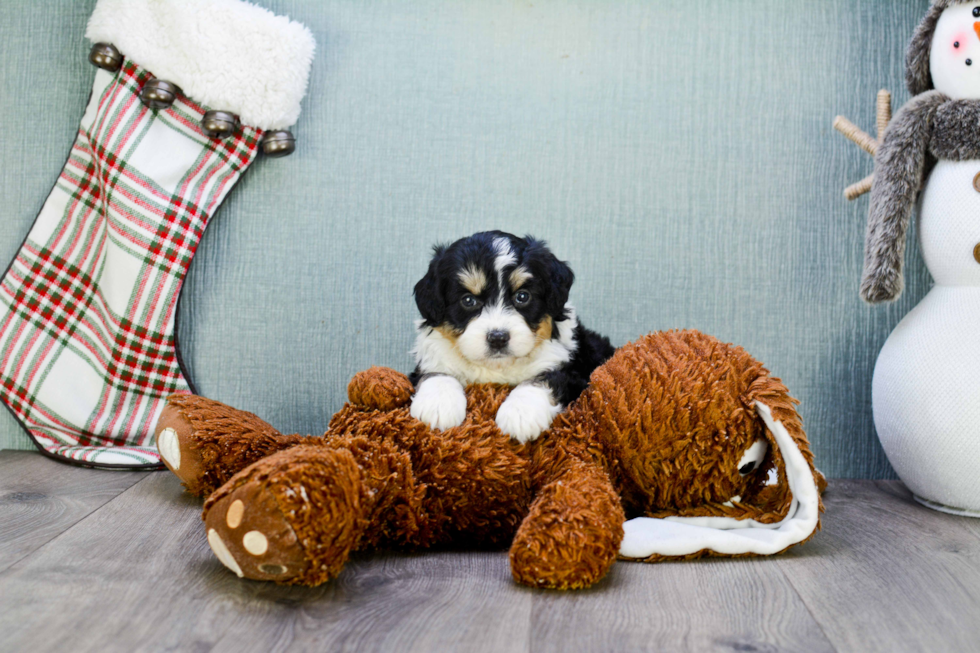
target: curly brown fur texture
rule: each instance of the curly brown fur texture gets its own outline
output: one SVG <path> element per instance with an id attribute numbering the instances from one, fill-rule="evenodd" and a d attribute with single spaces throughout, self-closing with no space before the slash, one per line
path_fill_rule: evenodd
<path id="1" fill-rule="evenodd" d="M 511 567 L 514 579 L 523 584 L 558 589 L 578 589 L 590 586 L 603 578 L 614 562 L 622 539 L 625 516 L 618 495 L 603 468 L 572 459 L 559 475 L 541 488 L 513 540 L 510 550 Z"/>
<path id="2" fill-rule="evenodd" d="M 351 403 L 378 410 L 391 410 L 409 404 L 414 390 L 413 386 L 407 377 L 388 368 L 375 366 L 364 371 L 357 373 L 348 384 L 348 396 Z"/>
<path id="3" fill-rule="evenodd" d="M 709 516 L 750 517 L 766 523 L 783 519 L 789 506 L 787 485 L 781 482 L 782 496 L 774 497 L 767 491 L 761 508 L 756 500 L 766 489 L 764 472 L 742 477 L 735 452 L 745 452 L 757 438 L 770 439 L 769 453 L 759 471 L 783 470 L 781 453 L 755 412 L 755 400 L 769 405 L 776 420 L 781 421 L 799 445 L 812 469 L 812 460 L 801 422 L 787 389 L 743 349 L 692 331 L 651 334 L 624 347 L 592 377 L 586 400 L 575 406 L 574 411 L 587 413 L 599 421 L 594 430 L 611 465 L 611 473 L 629 516 Z M 738 494 L 744 501 L 732 507 L 722 504 Z"/>
<path id="4" fill-rule="evenodd" d="M 351 551 L 385 547 L 417 548 L 444 545 L 496 547 L 510 543 L 513 578 L 530 586 L 563 589 L 586 587 L 603 578 L 617 557 L 626 516 L 715 515 L 775 522 L 787 513 L 790 497 L 784 477 L 778 486 L 763 485 L 770 467 L 781 469 L 778 449 L 773 446 L 760 469 L 744 478 L 737 468 L 739 457 L 758 438 L 773 440 L 753 409 L 756 399 L 765 403 L 798 443 L 808 462 L 813 463 L 793 400 L 782 385 L 743 350 L 695 331 L 654 333 L 622 348 L 593 374 L 590 385 L 541 438 L 524 446 L 501 434 L 493 419 L 510 388 L 490 385 L 468 387 L 467 418 L 460 427 L 434 432 L 410 416 L 406 405 L 378 411 L 403 385 L 404 376 L 378 367 L 358 375 L 349 403 L 335 415 L 326 434 L 240 469 L 242 458 L 213 457 L 210 475 L 236 475 L 205 504 L 204 519 L 232 552 L 248 577 L 314 585 L 337 575 Z M 269 552 L 249 553 L 241 542 L 245 529 L 229 509 L 235 500 L 243 502 L 245 519 L 271 531 Z M 211 402 L 199 399 L 203 413 L 227 415 Z M 724 505 L 735 493 L 744 497 L 740 503 Z M 265 569 L 290 569 L 271 578 Z"/>

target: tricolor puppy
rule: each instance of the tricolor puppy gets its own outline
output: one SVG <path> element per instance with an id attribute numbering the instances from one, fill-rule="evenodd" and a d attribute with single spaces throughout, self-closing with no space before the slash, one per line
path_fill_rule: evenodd
<path id="1" fill-rule="evenodd" d="M 415 285 L 415 298 L 422 317 L 413 353 L 418 364 L 411 378 L 416 388 L 410 414 L 435 429 L 445 429 L 462 424 L 466 410 L 465 385 L 476 383 L 497 383 L 516 386 L 498 410 L 495 420 L 503 432 L 523 443 L 532 440 L 549 427 L 554 417 L 583 391 L 593 370 L 615 353 L 608 339 L 582 327 L 567 300 L 574 276 L 570 268 L 552 254 L 543 241 L 494 231 L 479 233 L 446 246 L 437 246 L 426 275 Z"/>

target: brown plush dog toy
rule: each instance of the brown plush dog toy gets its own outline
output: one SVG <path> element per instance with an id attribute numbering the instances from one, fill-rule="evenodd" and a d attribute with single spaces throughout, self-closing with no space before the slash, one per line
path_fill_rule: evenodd
<path id="1" fill-rule="evenodd" d="M 413 389 L 406 376 L 382 367 L 361 372 L 349 383 L 349 402 L 335 415 L 323 437 L 284 436 L 255 416 L 197 396 L 172 396 L 156 430 L 162 458 L 192 493 L 210 496 L 203 507 L 208 539 L 218 559 L 241 577 L 317 586 L 338 574 L 352 551 L 381 547 L 422 548 L 443 545 L 494 547 L 509 544 L 513 578 L 526 585 L 562 589 L 588 587 L 603 577 L 617 558 L 652 561 L 708 555 L 770 555 L 810 539 L 818 528 L 824 478 L 815 470 L 801 422 L 786 388 L 743 350 L 695 331 L 654 333 L 624 347 L 593 373 L 588 389 L 536 440 L 523 446 L 501 433 L 493 418 L 510 388 L 485 385 L 468 387 L 467 419 L 460 427 L 435 432 L 408 414 Z"/>

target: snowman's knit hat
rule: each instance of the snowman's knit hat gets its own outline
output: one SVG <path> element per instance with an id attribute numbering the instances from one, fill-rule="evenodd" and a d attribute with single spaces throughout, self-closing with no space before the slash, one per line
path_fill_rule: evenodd
<path id="1" fill-rule="evenodd" d="M 934 88 L 930 70 L 930 54 L 933 36 L 940 16 L 946 8 L 959 4 L 963 4 L 974 0 L 934 0 L 933 4 L 917 28 L 908 47 L 906 57 L 906 85 L 913 96 L 926 92 Z"/>

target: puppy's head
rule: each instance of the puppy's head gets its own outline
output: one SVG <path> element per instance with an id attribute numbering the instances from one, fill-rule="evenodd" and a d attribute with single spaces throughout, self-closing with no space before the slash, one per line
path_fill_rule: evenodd
<path id="1" fill-rule="evenodd" d="M 556 324 L 567 318 L 565 307 L 574 276 L 570 268 L 552 254 L 543 241 L 494 231 L 479 233 L 446 246 L 437 246 L 427 273 L 415 286 L 415 298 L 425 326 L 435 329 L 455 343 L 459 352 L 471 362 L 490 367 L 502 367 L 517 359 L 531 355 L 542 343 L 559 336 Z"/>

